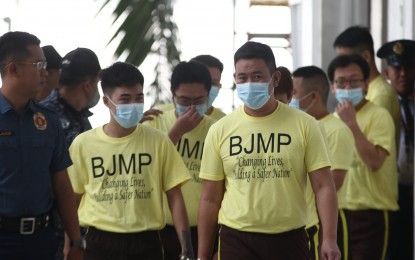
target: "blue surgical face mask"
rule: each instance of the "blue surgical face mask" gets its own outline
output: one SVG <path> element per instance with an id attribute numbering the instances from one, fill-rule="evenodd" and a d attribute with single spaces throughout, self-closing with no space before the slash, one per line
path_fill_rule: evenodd
<path id="1" fill-rule="evenodd" d="M 314 99 L 313 101 L 306 109 L 302 109 L 300 106 L 300 102 L 309 96 L 312 92 L 310 92 L 304 96 L 303 97 L 299 99 L 295 98 L 292 98 L 291 103 L 290 101 L 289 106 L 302 111 L 306 112 L 310 109 L 313 104 L 314 106 Z"/>
<path id="2" fill-rule="evenodd" d="M 108 97 L 111 103 L 115 106 L 116 110 L 115 114 L 113 113 L 111 109 L 110 110 L 111 114 L 113 115 L 115 120 L 117 121 L 119 125 L 126 129 L 131 128 L 137 125 L 141 119 L 143 115 L 144 104 L 143 103 L 121 104 L 116 104 Z"/>
<path id="3" fill-rule="evenodd" d="M 300 109 L 300 100 L 295 98 L 292 98 L 292 99 L 288 105 L 293 108 L 301 110 Z"/>
<path id="4" fill-rule="evenodd" d="M 335 96 L 338 102 L 340 102 L 340 103 L 346 100 L 352 101 L 351 102 L 353 106 L 355 106 L 361 102 L 361 101 L 364 97 L 362 88 L 357 88 L 353 89 L 349 89 L 351 90 L 345 89 L 336 89 Z"/>
<path id="5" fill-rule="evenodd" d="M 199 114 L 201 116 L 205 115 L 205 114 L 208 109 L 209 108 L 207 103 L 202 104 L 196 105 L 195 106 L 195 107 Z M 184 106 L 176 103 L 176 109 L 175 107 L 176 113 L 179 117 L 180 116 L 188 110 L 191 106 Z"/>
<path id="6" fill-rule="evenodd" d="M 270 82 L 248 82 L 240 84 L 236 84 L 236 88 L 237 90 L 238 96 L 244 104 L 251 109 L 256 110 L 260 108 L 265 105 L 265 103 L 270 99 L 269 86 Z"/>
<path id="7" fill-rule="evenodd" d="M 220 88 L 217 86 L 212 86 L 210 92 L 209 91 L 208 107 L 209 108 L 211 107 L 214 101 L 218 95 Z"/>

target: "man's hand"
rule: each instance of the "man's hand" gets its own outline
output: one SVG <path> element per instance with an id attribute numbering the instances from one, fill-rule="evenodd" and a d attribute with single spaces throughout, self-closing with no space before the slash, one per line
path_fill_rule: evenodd
<path id="1" fill-rule="evenodd" d="M 153 116 L 157 116 L 163 113 L 161 110 L 154 109 L 150 109 L 146 111 L 145 111 L 142 118 L 139 123 L 142 123 L 149 120 L 153 120 Z"/>
<path id="2" fill-rule="evenodd" d="M 337 244 L 336 241 L 323 241 L 321 247 L 321 259 L 324 260 L 340 260 L 341 258 L 341 254 Z"/>
<path id="3" fill-rule="evenodd" d="M 188 110 L 178 117 L 176 123 L 174 127 L 178 127 L 182 132 L 182 134 L 186 133 L 190 131 L 196 127 L 200 122 L 202 118 L 194 106 L 191 106 Z"/>
<path id="4" fill-rule="evenodd" d="M 83 260 L 84 258 L 84 250 L 78 247 L 71 247 L 69 251 L 67 256 L 66 256 L 65 260 Z"/>
<path id="5" fill-rule="evenodd" d="M 203 118 L 204 117 L 200 116 L 198 112 L 194 106 L 192 106 L 185 112 L 177 118 L 176 122 L 169 132 L 168 135 L 173 143 L 174 144 L 176 145 L 183 135 L 188 132 L 195 128 L 200 123 Z"/>
<path id="6" fill-rule="evenodd" d="M 336 108 L 336 112 L 337 112 L 341 120 L 349 127 L 353 126 L 357 124 L 356 118 L 356 114 L 355 109 L 350 101 L 346 100 L 341 103 L 338 104 Z"/>

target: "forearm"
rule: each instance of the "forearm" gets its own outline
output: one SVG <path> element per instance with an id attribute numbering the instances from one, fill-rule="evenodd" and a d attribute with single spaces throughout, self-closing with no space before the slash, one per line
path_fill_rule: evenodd
<path id="1" fill-rule="evenodd" d="M 320 221 L 322 233 L 322 240 L 336 241 L 337 237 L 337 231 L 338 209 L 338 205 L 336 193 L 334 187 L 329 185 L 325 185 L 320 188 L 316 191 L 315 190 L 316 203 Z"/>
<path id="2" fill-rule="evenodd" d="M 341 187 L 343 184 L 345 176 L 347 172 L 346 170 L 334 170 L 330 171 L 335 185 L 336 191 L 338 191 Z"/>
<path id="3" fill-rule="evenodd" d="M 204 180 L 202 186 L 202 190 L 201 197 L 199 205 L 198 218 L 198 257 L 202 260 L 210 259 L 212 255 L 213 251 L 213 245 L 217 232 L 218 214 L 220 209 L 224 194 L 224 181 L 212 181 Z"/>
<path id="4" fill-rule="evenodd" d="M 377 171 L 381 167 L 385 160 L 384 154 L 380 152 L 378 148 L 369 141 L 357 125 L 349 126 L 353 134 L 355 141 L 355 146 L 359 156 L 371 171 Z"/>
<path id="5" fill-rule="evenodd" d="M 52 178 L 54 192 L 55 198 L 57 202 L 60 215 L 67 234 L 70 240 L 77 240 L 81 238 L 78 218 L 77 211 L 77 207 L 75 195 L 71 186 L 69 178 L 66 171 L 62 171 L 64 172 L 55 173 Z"/>
<path id="6" fill-rule="evenodd" d="M 181 244 L 182 250 L 182 254 L 185 256 L 189 256 L 193 257 L 194 255 L 193 249 L 191 241 L 191 235 L 190 231 L 188 218 L 186 209 L 181 191 L 180 186 L 176 186 L 176 187 L 170 190 L 166 193 L 168 200 L 169 206 L 176 231 Z"/>
<path id="7" fill-rule="evenodd" d="M 211 201 L 205 200 L 201 200 L 200 202 L 198 216 L 198 258 L 202 260 L 210 259 L 213 252 L 213 245 L 217 230 L 218 216 L 219 208 L 216 204 Z"/>
<path id="8" fill-rule="evenodd" d="M 173 127 L 173 129 L 172 127 L 168 133 L 168 135 L 173 144 L 176 145 L 180 139 L 182 135 L 182 134 L 177 128 Z"/>

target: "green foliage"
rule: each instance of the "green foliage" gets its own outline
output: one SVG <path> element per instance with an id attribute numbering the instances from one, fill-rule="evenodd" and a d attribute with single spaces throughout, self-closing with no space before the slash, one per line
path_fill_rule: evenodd
<path id="1" fill-rule="evenodd" d="M 158 58 L 154 70 L 155 74 L 155 78 L 148 91 L 154 103 L 163 103 L 169 101 L 170 92 L 169 89 L 171 72 L 174 67 L 180 60 L 180 55 L 178 33 L 178 28 L 172 18 L 173 14 L 173 4 L 171 0 L 120 0 L 113 11 L 114 19 L 113 24 L 120 19 L 124 19 L 121 24 L 112 37 L 109 43 L 115 39 L 121 38 L 120 42 L 114 54 L 117 59 L 122 55 L 126 55 L 125 62 L 140 66 L 145 59 L 150 54 Z M 106 0 L 103 4 L 100 11 L 108 4 L 111 0 Z"/>

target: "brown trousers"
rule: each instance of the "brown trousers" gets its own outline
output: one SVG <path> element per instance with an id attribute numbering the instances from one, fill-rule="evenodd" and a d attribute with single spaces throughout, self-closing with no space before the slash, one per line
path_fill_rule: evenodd
<path id="1" fill-rule="evenodd" d="M 117 233 L 104 231 L 91 227 L 89 227 L 85 236 L 87 243 L 87 247 L 84 254 L 84 260 L 134 260 L 138 259 L 147 260 L 163 260 L 163 252 L 159 234 L 159 231 L 149 231 L 134 233 Z"/>
<path id="2" fill-rule="evenodd" d="M 278 234 L 268 234 L 239 231 L 225 226 L 222 226 L 219 237 L 219 260 L 233 260 L 235 259 L 242 260 L 310 260 L 309 241 L 305 228 L 301 228 Z"/>

